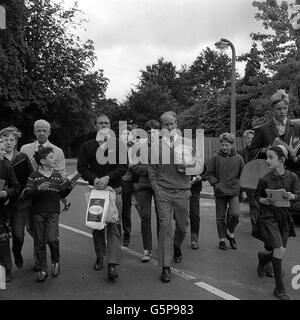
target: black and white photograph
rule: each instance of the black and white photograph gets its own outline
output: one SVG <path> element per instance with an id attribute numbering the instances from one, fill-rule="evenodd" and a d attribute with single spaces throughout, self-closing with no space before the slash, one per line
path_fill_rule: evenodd
<path id="1" fill-rule="evenodd" d="M 300 300 L 300 0 L 0 0 L 0 303 L 16 301 L 104 301 L 99 312 L 110 319 L 172 316 L 199 317 L 202 302 L 243 300 L 256 301 Z"/>

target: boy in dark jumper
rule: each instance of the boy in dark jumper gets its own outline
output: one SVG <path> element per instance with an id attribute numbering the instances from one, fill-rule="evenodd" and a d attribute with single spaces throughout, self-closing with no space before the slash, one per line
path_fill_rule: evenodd
<path id="1" fill-rule="evenodd" d="M 237 249 L 237 244 L 234 236 L 234 232 L 239 221 L 239 212 L 240 208 L 239 199 L 240 191 L 239 180 L 244 164 L 244 159 L 234 150 L 235 136 L 231 133 L 224 133 L 220 135 L 221 149 L 211 160 L 208 166 L 206 177 L 210 184 L 213 185 L 216 204 L 216 213 L 217 227 L 219 239 L 219 247 L 222 251 L 227 249 L 225 241 L 226 237 L 229 241 L 232 249 Z M 227 207 L 229 208 L 227 218 L 226 215 Z"/>
<path id="2" fill-rule="evenodd" d="M 10 249 L 9 242 L 9 231 L 7 226 L 7 222 L 6 207 L 9 201 L 17 197 L 20 191 L 20 186 L 17 180 L 13 169 L 9 163 L 4 157 L 6 155 L 4 142 L 0 141 L 0 181 L 1 185 L 0 190 L 0 263 L 5 267 L 6 275 L 6 282 L 11 282 L 11 272 L 12 266 Z"/>
<path id="3" fill-rule="evenodd" d="M 56 165 L 56 161 L 52 147 L 42 147 L 33 155 L 39 167 L 38 171 L 33 172 L 29 177 L 24 192 L 25 198 L 32 198 L 32 206 L 31 210 L 33 225 L 34 246 L 37 253 L 38 266 L 40 270 L 36 281 L 41 282 L 45 281 L 48 275 L 47 266 L 47 257 L 46 244 L 48 243 L 50 249 L 52 262 L 51 269 L 52 278 L 58 276 L 60 269 L 59 258 L 60 258 L 58 241 L 54 241 L 59 237 L 59 225 L 60 203 L 60 199 L 66 197 L 72 190 L 74 184 L 68 181 L 63 184 L 64 180 L 59 172 L 54 170 Z"/>

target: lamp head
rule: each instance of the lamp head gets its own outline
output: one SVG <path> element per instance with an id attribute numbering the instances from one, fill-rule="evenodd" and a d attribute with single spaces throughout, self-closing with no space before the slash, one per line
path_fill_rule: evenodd
<path id="1" fill-rule="evenodd" d="M 227 49 L 229 45 L 228 43 L 221 40 L 221 41 L 216 42 L 215 45 L 217 49 L 223 50 Z"/>

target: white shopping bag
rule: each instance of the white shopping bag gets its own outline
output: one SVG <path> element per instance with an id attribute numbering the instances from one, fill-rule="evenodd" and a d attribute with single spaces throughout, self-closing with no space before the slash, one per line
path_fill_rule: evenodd
<path id="1" fill-rule="evenodd" d="M 1 290 L 5 290 L 6 288 L 6 273 L 5 269 L 1 264 L 0 266 L 0 288 Z"/>
<path id="2" fill-rule="evenodd" d="M 93 229 L 102 230 L 106 225 L 105 220 L 106 222 L 106 217 L 108 212 L 109 200 L 109 191 L 105 190 L 100 190 L 92 189 L 89 198 L 87 206 L 85 225 L 90 228 Z"/>

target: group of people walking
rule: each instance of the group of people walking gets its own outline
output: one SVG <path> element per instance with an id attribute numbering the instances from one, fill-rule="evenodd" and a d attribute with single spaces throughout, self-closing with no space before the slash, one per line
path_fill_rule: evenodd
<path id="1" fill-rule="evenodd" d="M 235 136 L 231 133 L 220 134 L 221 149 L 203 167 L 202 173 L 192 176 L 186 174 L 186 169 L 191 165 L 184 161 L 179 164 L 175 161 L 176 148 L 183 144 L 192 145 L 178 132 L 176 114 L 171 111 L 163 113 L 159 120 L 150 120 L 143 126 L 148 135 L 145 141 L 129 139 L 132 127 L 126 126 L 119 136 L 127 139 L 117 139 L 110 129 L 110 119 L 104 114 L 97 116 L 95 125 L 97 132 L 96 137 L 83 143 L 78 154 L 77 169 L 83 179 L 96 189 L 103 190 L 109 187 L 115 190 L 119 221 L 108 223 L 105 229 L 92 231 L 96 260 L 93 267 L 96 272 L 104 268 L 104 257 L 106 257 L 108 279 L 113 280 L 118 277 L 117 266 L 120 262 L 121 245 L 128 246 L 130 242 L 131 222 L 131 208 L 133 199 L 141 220 L 141 230 L 144 253 L 143 251 L 142 262 L 150 261 L 153 249 L 151 223 L 153 202 L 156 215 L 156 233 L 158 240 L 158 262 L 161 269 L 161 282 L 171 281 L 171 263 L 181 263 L 183 256 L 181 248 L 190 222 L 191 240 L 191 248 L 195 250 L 199 249 L 200 210 L 199 203 L 202 181 L 206 180 L 213 186 L 216 205 L 216 218 L 219 250 L 228 250 L 227 241 L 232 249 L 236 250 L 238 245 L 235 233 L 239 220 L 240 198 L 248 198 L 253 235 L 260 238 L 264 243 L 264 250 L 258 253 L 257 273 L 259 277 L 274 276 L 276 285 L 274 295 L 279 299 L 285 300 L 290 299 L 283 286 L 281 264 L 289 236 L 294 235 L 291 207 L 278 207 L 267 193 L 267 189 L 284 189 L 283 198 L 291 203 L 300 200 L 298 173 L 300 166 L 298 157 L 282 145 L 274 146 L 274 141 L 277 136 L 288 145 L 293 138 L 300 138 L 300 127 L 287 119 L 289 101 L 288 96 L 284 91 L 280 90 L 271 97 L 270 103 L 273 116 L 271 121 L 255 130 L 245 131 L 246 147 L 242 150 L 235 151 Z M 37 141 L 22 147 L 18 153 L 16 146 L 20 133 L 14 126 L 0 130 L 0 182 L 3 181 L 3 187 L 0 191 L 0 263 L 6 267 L 7 281 L 11 279 L 12 266 L 7 225 L 8 219 L 12 234 L 12 250 L 17 268 L 22 268 L 23 262 L 21 251 L 24 240 L 25 224 L 34 241 L 34 270 L 38 272 L 37 282 L 44 282 L 48 276 L 46 247 L 48 243 L 51 254 L 51 273 L 54 278 L 60 273 L 59 236 L 58 224 L 61 200 L 67 209 L 71 206 L 66 197 L 75 185 L 65 177 L 65 160 L 62 150 L 49 142 L 50 124 L 44 120 L 37 120 L 34 125 L 34 131 Z M 256 158 L 265 158 L 270 170 L 268 174 L 260 179 L 256 190 L 241 190 L 239 180 L 246 163 Z M 131 154 L 137 154 L 143 144 L 147 147 L 146 159 L 135 161 Z M 169 163 L 161 162 L 161 156 L 166 150 L 170 154 Z M 126 153 L 126 162 L 121 161 L 120 153 Z M 157 153 L 152 147 L 153 142 L 158 144 Z M 110 157 L 116 161 L 102 161 Z M 175 230 L 173 233 L 173 221 L 175 221 Z"/>

